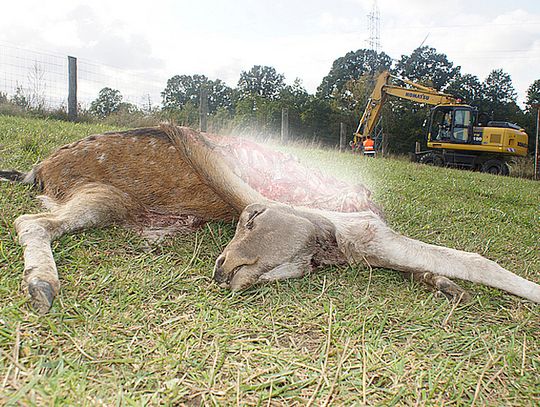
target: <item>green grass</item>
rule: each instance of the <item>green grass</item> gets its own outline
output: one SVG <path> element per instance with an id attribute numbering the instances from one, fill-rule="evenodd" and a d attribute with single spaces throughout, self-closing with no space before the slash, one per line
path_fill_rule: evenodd
<path id="1" fill-rule="evenodd" d="M 41 405 L 353 405 L 538 405 L 540 401 L 540 307 L 494 289 L 463 283 L 475 296 L 470 304 L 455 306 L 419 285 L 403 280 L 396 272 L 380 269 L 331 267 L 304 278 L 257 287 L 236 296 L 211 283 L 211 265 L 234 232 L 232 224 L 212 224 L 192 235 L 172 237 L 159 246 L 150 246 L 133 232 L 112 228 L 62 237 L 53 247 L 63 286 L 50 314 L 41 318 L 33 313 L 20 289 L 23 256 L 12 225 L 18 215 L 38 210 L 31 188 L 0 182 L 0 404 Z M 329 151 L 288 148 L 304 160 L 352 182 L 363 179 L 374 192 L 374 199 L 384 207 L 388 222 L 399 232 L 428 242 L 478 252 L 527 278 L 540 282 L 540 182 L 425 166 L 394 160 L 370 159 Z M 0 116 L 0 168 L 28 169 L 56 147 L 89 134 L 104 131 L 106 127 Z"/>

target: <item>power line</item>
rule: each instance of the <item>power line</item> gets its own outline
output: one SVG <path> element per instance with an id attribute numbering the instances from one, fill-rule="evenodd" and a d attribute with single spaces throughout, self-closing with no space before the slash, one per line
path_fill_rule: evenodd
<path id="1" fill-rule="evenodd" d="M 499 27 L 512 26 L 519 27 L 525 25 L 531 25 L 540 26 L 540 21 L 528 21 L 530 22 L 508 23 L 491 23 L 469 24 L 440 25 L 413 25 L 409 26 L 387 27 L 383 31 L 393 31 L 415 29 L 426 29 L 433 30 L 449 28 L 462 28 L 495 27 Z"/>

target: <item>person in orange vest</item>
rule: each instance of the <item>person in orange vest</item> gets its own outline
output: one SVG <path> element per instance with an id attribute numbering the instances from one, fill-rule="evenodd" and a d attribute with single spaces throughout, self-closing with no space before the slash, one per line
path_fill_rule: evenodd
<path id="1" fill-rule="evenodd" d="M 363 144 L 363 151 L 365 156 L 369 156 L 374 157 L 375 153 L 374 144 L 374 142 L 369 135 L 368 135 L 364 141 Z"/>

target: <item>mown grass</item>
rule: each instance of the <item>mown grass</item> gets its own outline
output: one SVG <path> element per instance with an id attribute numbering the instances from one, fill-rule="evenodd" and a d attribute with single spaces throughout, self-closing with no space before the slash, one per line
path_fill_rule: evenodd
<path id="1" fill-rule="evenodd" d="M 233 225 L 216 223 L 192 235 L 172 237 L 159 246 L 150 246 L 134 233 L 115 227 L 62 237 L 53 247 L 63 287 L 50 315 L 39 317 L 33 313 L 19 287 L 23 262 L 12 224 L 17 215 L 38 210 L 31 188 L 0 182 L 0 404 L 41 405 L 319 405 L 538 405 L 540 401 L 540 307 L 494 289 L 463 283 L 475 296 L 471 303 L 457 306 L 388 270 L 361 268 L 329 268 L 305 278 L 258 287 L 236 296 L 211 283 L 211 264 L 233 233 Z M 389 223 L 402 233 L 432 243 L 478 252 L 527 278 L 540 282 L 540 182 L 417 165 L 412 163 L 359 157 L 330 151 L 289 149 L 303 160 L 350 181 L 364 180 L 374 192 L 375 200 L 383 206 Z M 0 116 L 0 167 L 28 169 L 56 147 L 89 134 L 104 131 L 105 127 Z"/>

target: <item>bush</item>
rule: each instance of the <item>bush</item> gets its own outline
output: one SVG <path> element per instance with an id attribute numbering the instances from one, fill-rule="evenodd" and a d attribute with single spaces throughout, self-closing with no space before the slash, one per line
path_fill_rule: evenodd
<path id="1" fill-rule="evenodd" d="M 514 177 L 522 178 L 526 178 L 533 179 L 534 177 L 534 156 L 529 156 L 525 157 L 521 157 L 517 158 L 510 164 L 511 170 L 510 175 Z"/>

